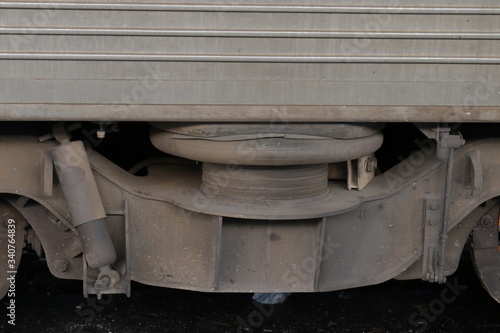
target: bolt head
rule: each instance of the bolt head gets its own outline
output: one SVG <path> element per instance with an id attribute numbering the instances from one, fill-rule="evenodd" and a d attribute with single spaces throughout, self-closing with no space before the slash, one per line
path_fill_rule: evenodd
<path id="1" fill-rule="evenodd" d="M 480 221 L 480 225 L 485 228 L 488 228 L 492 226 L 495 222 L 494 217 L 488 214 L 483 216 Z"/>
<path id="2" fill-rule="evenodd" d="M 434 211 L 438 209 L 438 207 L 439 207 L 437 203 L 431 203 L 429 208 Z"/>

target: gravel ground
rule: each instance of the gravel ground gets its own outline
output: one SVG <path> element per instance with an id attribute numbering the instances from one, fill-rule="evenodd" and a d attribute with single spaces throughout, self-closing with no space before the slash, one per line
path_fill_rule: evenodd
<path id="1" fill-rule="evenodd" d="M 24 255 L 16 284 L 16 327 L 1 322 L 0 332 L 185 332 L 194 333 L 225 332 L 270 332 L 292 333 L 361 332 L 372 333 L 399 332 L 500 332 L 499 305 L 483 290 L 468 260 L 463 261 L 458 272 L 449 279 L 450 285 L 437 285 L 419 281 L 390 281 L 380 285 L 337 292 L 310 294 L 294 294 L 283 304 L 272 306 L 262 306 L 252 302 L 250 294 L 209 294 L 152 287 L 133 283 L 131 299 L 122 295 L 104 296 L 100 302 L 93 298 L 83 299 L 80 281 L 60 281 L 50 275 L 44 262 L 31 255 Z M 1 303 L 5 310 L 8 299 L 4 298 Z"/>

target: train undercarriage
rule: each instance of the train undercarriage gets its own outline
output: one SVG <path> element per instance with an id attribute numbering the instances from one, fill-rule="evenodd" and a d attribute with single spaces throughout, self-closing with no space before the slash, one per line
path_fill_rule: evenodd
<path id="1" fill-rule="evenodd" d="M 131 280 L 155 286 L 210 292 L 249 292 L 262 293 L 331 291 L 380 283 L 390 279 L 418 279 L 441 284 L 456 270 L 465 247 L 470 245 L 479 278 L 495 300 L 500 301 L 499 209 L 500 201 L 500 71 L 500 8 L 497 0 L 362 0 L 227 0 L 218 2 L 199 0 L 0 1 L 0 208 L 1 214 L 0 295 L 4 296 L 18 267 L 22 248 L 27 246 L 45 258 L 51 273 L 59 278 L 83 280 L 83 295 L 131 294 Z"/>
<path id="2" fill-rule="evenodd" d="M 11 225 L 15 224 L 16 254 L 26 245 L 45 257 L 51 273 L 58 278 L 82 280 L 84 296 L 120 293 L 130 295 L 131 280 L 155 286 L 211 292 L 314 292 L 338 290 L 380 283 L 390 279 L 420 279 L 441 284 L 457 269 L 463 249 L 470 244 L 478 276 L 493 298 L 500 300 L 499 210 L 500 204 L 500 141 L 497 124 L 387 123 L 153 123 L 60 123 L 2 123 L 3 134 L 0 138 L 0 181 L 3 247 L 7 248 Z M 9 286 L 3 282 L 1 293 L 5 294 Z"/>

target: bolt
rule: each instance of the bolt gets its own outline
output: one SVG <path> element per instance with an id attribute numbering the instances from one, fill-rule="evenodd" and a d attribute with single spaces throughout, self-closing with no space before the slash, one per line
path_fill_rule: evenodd
<path id="1" fill-rule="evenodd" d="M 67 271 L 69 268 L 70 263 L 66 260 L 60 260 L 55 263 L 54 268 L 57 271 L 62 273 Z"/>
<path id="2" fill-rule="evenodd" d="M 101 280 L 102 280 L 104 286 L 106 287 L 110 286 L 111 282 L 111 281 L 110 277 L 106 276 L 103 276 Z"/>
<path id="3" fill-rule="evenodd" d="M 485 228 L 489 228 L 490 227 L 495 223 L 494 218 L 490 215 L 488 214 L 483 216 L 480 221 L 480 225 Z"/>
<path id="4" fill-rule="evenodd" d="M 106 135 L 106 132 L 103 130 L 98 130 L 97 133 L 97 138 L 100 139 L 104 139 Z"/>
<path id="5" fill-rule="evenodd" d="M 437 220 L 435 219 L 429 219 L 429 223 L 432 227 L 433 226 L 437 225 Z"/>
<path id="6" fill-rule="evenodd" d="M 99 290 L 103 289 L 102 288 L 102 282 L 101 280 L 97 280 L 94 284 L 94 289 Z"/>
<path id="7" fill-rule="evenodd" d="M 102 290 L 107 288 L 110 286 L 111 282 L 111 280 L 109 276 L 105 275 L 99 279 L 98 278 L 94 284 L 94 288 L 98 290 Z"/>
<path id="8" fill-rule="evenodd" d="M 430 209 L 434 211 L 438 209 L 438 207 L 439 207 L 437 203 L 431 203 L 430 205 Z"/>

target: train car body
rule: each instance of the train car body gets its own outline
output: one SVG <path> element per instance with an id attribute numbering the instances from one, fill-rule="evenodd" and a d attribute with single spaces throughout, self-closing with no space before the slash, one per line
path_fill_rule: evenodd
<path id="1" fill-rule="evenodd" d="M 15 232 L 16 253 L 26 244 L 45 256 L 52 274 L 60 278 L 84 280 L 84 294 L 130 293 L 130 280 L 157 286 L 215 292 L 307 292 L 336 290 L 380 283 L 389 279 L 419 279 L 442 283 L 456 270 L 464 246 L 470 241 L 477 270 L 485 287 L 495 299 L 500 300 L 499 210 L 500 194 L 500 8 L 494 0 L 393 1 L 307 0 L 151 1 L 125 0 L 117 1 L 0 1 L 0 187 L 6 256 L 9 236 Z"/>

